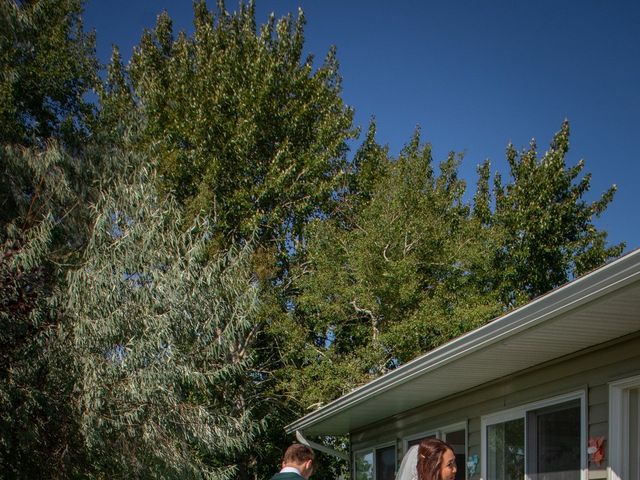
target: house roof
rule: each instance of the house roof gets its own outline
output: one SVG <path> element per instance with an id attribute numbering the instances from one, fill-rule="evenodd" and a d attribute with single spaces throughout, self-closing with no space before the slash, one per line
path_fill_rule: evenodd
<path id="1" fill-rule="evenodd" d="M 345 434 L 383 419 L 503 377 L 533 366 L 636 332 L 640 331 L 640 248 L 521 307 L 439 347 L 327 404 L 286 426 L 287 432 L 301 431 L 307 434 Z"/>

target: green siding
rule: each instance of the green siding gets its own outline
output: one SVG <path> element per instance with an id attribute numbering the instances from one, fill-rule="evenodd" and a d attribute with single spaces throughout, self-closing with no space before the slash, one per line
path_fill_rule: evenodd
<path id="1" fill-rule="evenodd" d="M 388 442 L 395 441 L 398 447 L 398 465 L 402 457 L 403 438 L 461 422 L 467 422 L 468 444 L 468 455 L 481 455 L 481 416 L 487 415 L 570 392 L 586 391 L 588 436 L 608 436 L 608 382 L 635 375 L 640 374 L 640 333 L 598 347 L 529 369 L 491 383 L 421 407 L 351 433 L 351 446 L 354 451 Z M 606 465 L 590 466 L 590 478 L 606 478 Z M 468 480 L 481 478 L 479 474 Z"/>

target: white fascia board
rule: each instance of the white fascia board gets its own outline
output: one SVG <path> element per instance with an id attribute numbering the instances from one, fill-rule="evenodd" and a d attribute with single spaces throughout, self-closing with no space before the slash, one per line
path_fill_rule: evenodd
<path id="1" fill-rule="evenodd" d="M 544 323 L 549 320 L 640 280 L 640 249 L 636 249 L 624 256 L 588 274 L 533 300 L 527 304 L 451 341 L 364 385 L 293 422 L 284 428 L 288 432 L 301 431 L 351 407 L 370 399 L 426 373 L 433 371 L 455 360 L 504 340 L 522 331 Z"/>

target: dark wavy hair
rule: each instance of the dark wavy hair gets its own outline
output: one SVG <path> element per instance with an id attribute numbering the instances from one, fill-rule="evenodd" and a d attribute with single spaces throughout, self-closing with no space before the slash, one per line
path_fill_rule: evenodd
<path id="1" fill-rule="evenodd" d="M 450 449 L 453 453 L 453 448 L 447 443 L 441 440 L 434 438 L 423 439 L 418 448 L 417 472 L 419 480 L 441 480 L 440 473 L 441 464 L 444 453 Z"/>

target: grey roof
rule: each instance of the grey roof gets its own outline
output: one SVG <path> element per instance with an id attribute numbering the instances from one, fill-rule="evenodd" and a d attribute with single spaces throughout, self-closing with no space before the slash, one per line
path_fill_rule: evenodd
<path id="1" fill-rule="evenodd" d="M 636 332 L 640 331 L 640 248 L 517 309 L 481 327 L 451 341 L 317 409 L 286 426 L 288 432 L 303 431 L 307 434 L 345 434 L 367 425 L 414 408 L 452 395 L 542 363 Z"/>

